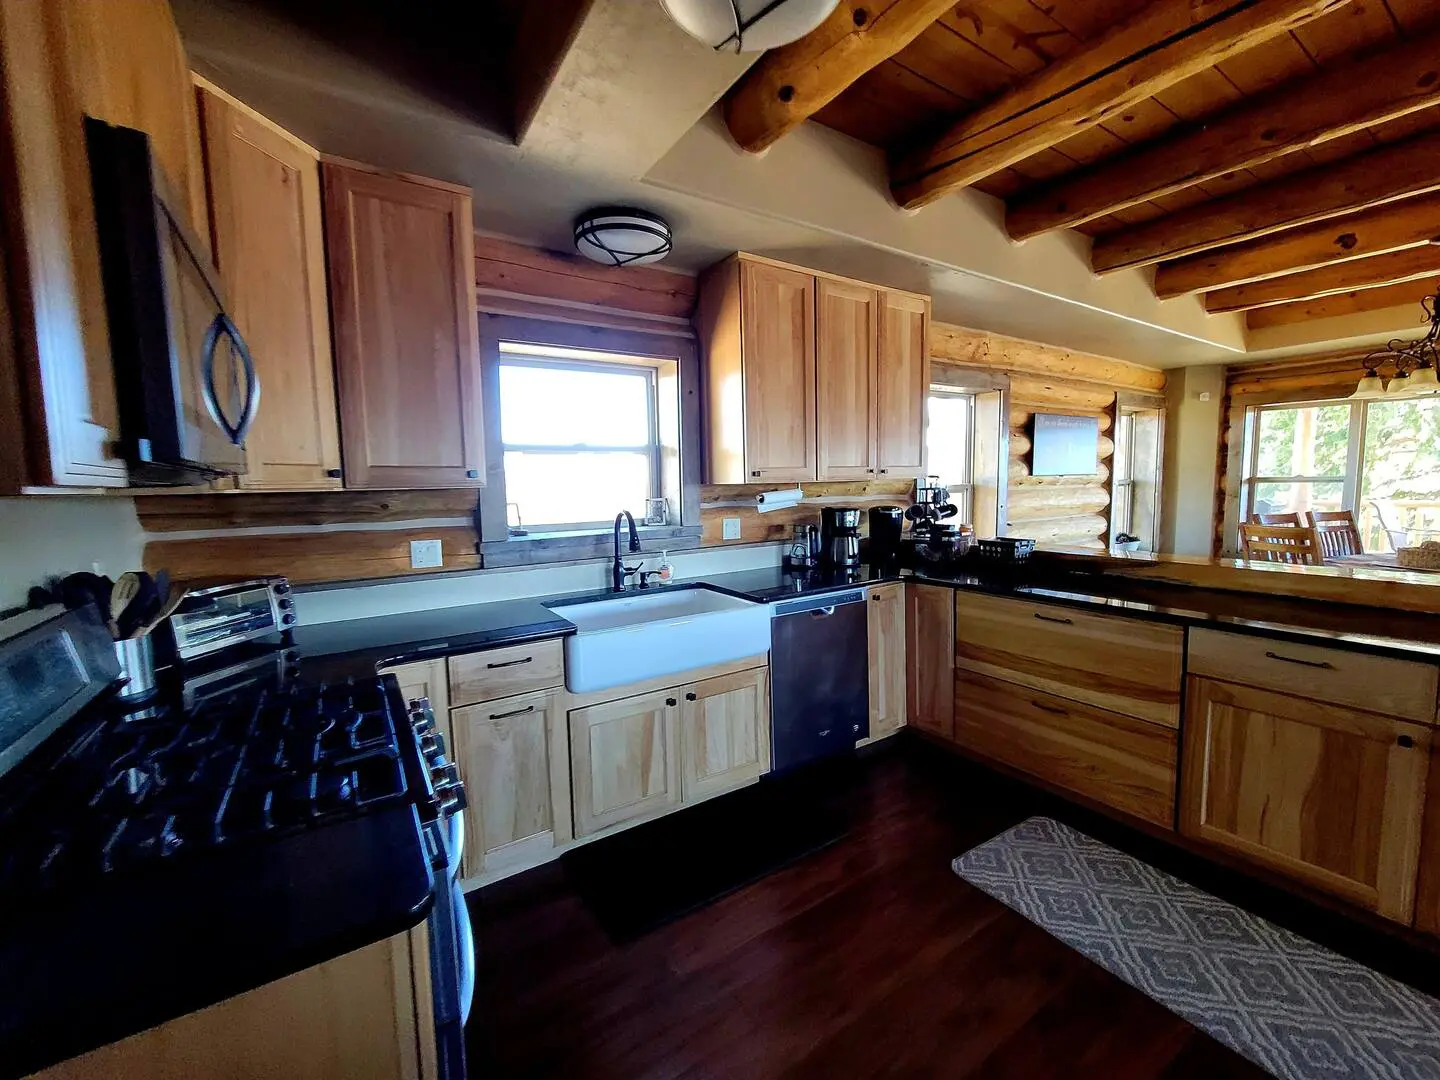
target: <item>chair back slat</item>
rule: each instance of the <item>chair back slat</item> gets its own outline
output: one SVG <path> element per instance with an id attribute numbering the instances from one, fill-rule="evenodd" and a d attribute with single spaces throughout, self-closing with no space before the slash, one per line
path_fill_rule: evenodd
<path id="1" fill-rule="evenodd" d="M 1320 541 L 1315 529 L 1297 525 L 1270 526 L 1248 523 L 1241 526 L 1242 544 L 1246 560 L 1301 565 L 1320 566 L 1323 562 Z"/>
<path id="2" fill-rule="evenodd" d="M 1331 559 L 1364 553 L 1353 511 L 1313 511 L 1309 513 L 1310 527 L 1316 531 L 1323 557 Z"/>

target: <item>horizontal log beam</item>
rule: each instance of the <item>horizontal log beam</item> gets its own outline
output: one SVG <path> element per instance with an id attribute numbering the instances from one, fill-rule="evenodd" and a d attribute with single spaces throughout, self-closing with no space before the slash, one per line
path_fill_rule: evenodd
<path id="1" fill-rule="evenodd" d="M 1348 261 L 1336 265 L 1213 291 L 1204 295 L 1207 312 L 1215 313 L 1251 309 L 1283 303 L 1314 299 L 1335 294 L 1440 277 L 1440 247 L 1433 244 L 1369 258 Z"/>
<path id="2" fill-rule="evenodd" d="M 1312 301 L 1304 301 L 1255 309 L 1247 313 L 1247 327 L 1254 330 L 1401 307 L 1413 307 L 1415 318 L 1414 325 L 1418 330 L 1424 323 L 1419 301 L 1426 295 L 1435 291 L 1434 283 L 1422 279 L 1401 284 L 1328 296 Z"/>
<path id="3" fill-rule="evenodd" d="M 868 71 L 902 50 L 954 5 L 954 0 L 842 0 L 828 18 L 810 34 L 793 43 L 767 52 L 726 95 L 723 105 L 724 118 L 734 140 L 746 151 L 760 153 L 830 102 Z"/>
<path id="4" fill-rule="evenodd" d="M 1202 124 L 1145 144 L 1012 202 L 1005 218 L 1010 236 L 1020 240 L 1058 228 L 1081 224 L 1108 213 L 1193 186 L 1440 103 L 1440 36 L 1430 36 L 1326 67 L 1314 74 L 1245 100 Z"/>
<path id="5" fill-rule="evenodd" d="M 1166 380 L 1165 371 L 1128 362 L 934 321 L 931 325 L 931 357 L 939 361 L 1057 379 L 1099 384 L 1116 389 L 1130 389 L 1157 392 L 1163 390 Z"/>
<path id="6" fill-rule="evenodd" d="M 891 187 L 897 202 L 907 209 L 919 208 L 957 189 L 973 184 L 1065 139 L 1093 127 L 1217 62 L 1289 31 L 1350 2 L 1346 0 L 1157 0 L 1077 51 L 1035 73 L 1011 91 L 956 122 L 942 137 L 899 159 L 891 169 Z"/>
<path id="7" fill-rule="evenodd" d="M 1092 269 L 1101 274 L 1176 258 L 1385 204 L 1404 197 L 1440 190 L 1440 132 L 1429 132 L 1332 163 L 1326 163 L 1097 238 L 1092 249 Z"/>
<path id="8" fill-rule="evenodd" d="M 1213 290 L 1356 259 L 1430 244 L 1440 238 L 1440 193 L 1409 198 L 1352 216 L 1324 221 L 1271 236 L 1161 264 L 1156 271 L 1155 288 L 1157 296 L 1167 299 L 1193 292 Z"/>

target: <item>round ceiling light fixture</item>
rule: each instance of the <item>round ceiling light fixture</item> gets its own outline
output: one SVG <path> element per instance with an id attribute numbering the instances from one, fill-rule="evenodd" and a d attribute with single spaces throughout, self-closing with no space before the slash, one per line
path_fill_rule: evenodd
<path id="1" fill-rule="evenodd" d="M 751 52 L 762 51 L 787 44 L 805 36 L 821 24 L 837 6 L 839 0 L 661 0 L 662 5 L 673 20 L 689 34 L 717 51 Z"/>
<path id="2" fill-rule="evenodd" d="M 623 207 L 601 207 L 586 212 L 577 217 L 574 224 L 574 244 L 579 253 L 596 262 L 616 267 L 659 262 L 672 251 L 672 235 L 668 223 L 658 215 L 639 209 Z"/>

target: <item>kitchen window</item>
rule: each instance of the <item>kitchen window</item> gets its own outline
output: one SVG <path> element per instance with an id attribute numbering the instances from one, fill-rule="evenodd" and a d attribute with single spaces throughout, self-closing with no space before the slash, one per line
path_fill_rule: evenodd
<path id="1" fill-rule="evenodd" d="M 508 522 L 512 533 L 523 534 L 536 529 L 582 529 L 609 526 L 618 510 L 630 510 L 638 523 L 644 520 L 648 500 L 661 498 L 661 449 L 656 370 L 652 366 L 615 360 L 576 359 L 557 349 L 544 356 L 502 349 L 498 371 L 501 431 Z"/>
<path id="2" fill-rule="evenodd" d="M 1164 411 L 1160 408 L 1141 407 L 1121 404 L 1115 421 L 1110 532 L 1112 543 L 1119 543 L 1120 534 L 1135 538 L 1127 543 L 1127 550 L 1154 551 L 1158 543 L 1159 508 Z"/>
<path id="3" fill-rule="evenodd" d="M 974 503 L 975 419 L 976 395 L 936 385 L 927 399 L 926 449 L 929 474 L 939 478 L 940 483 L 950 491 L 951 500 L 959 510 L 955 522 L 972 523 Z"/>

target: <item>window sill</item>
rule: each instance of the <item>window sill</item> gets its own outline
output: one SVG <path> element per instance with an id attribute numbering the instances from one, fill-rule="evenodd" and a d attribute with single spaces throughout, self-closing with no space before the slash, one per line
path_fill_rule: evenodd
<path id="1" fill-rule="evenodd" d="M 538 530 L 504 540 L 484 542 L 480 546 L 483 567 L 517 566 L 613 557 L 614 528 L 600 530 Z M 643 550 L 637 555 L 656 554 L 663 550 L 674 551 L 694 549 L 700 546 L 701 526 L 670 525 L 666 526 L 636 526 Z M 622 556 L 631 555 L 622 544 Z"/>

